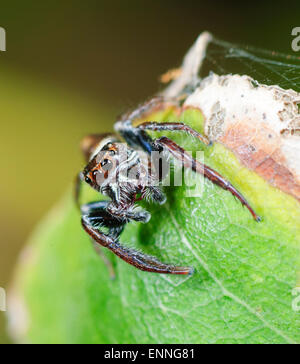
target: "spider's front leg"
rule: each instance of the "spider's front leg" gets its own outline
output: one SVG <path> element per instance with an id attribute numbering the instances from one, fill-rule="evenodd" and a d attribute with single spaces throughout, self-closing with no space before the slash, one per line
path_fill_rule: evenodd
<path id="1" fill-rule="evenodd" d="M 137 126 L 137 129 L 146 131 L 147 130 L 152 131 L 156 131 L 158 132 L 163 131 L 180 132 L 184 132 L 195 138 L 199 139 L 200 141 L 206 145 L 210 145 L 212 144 L 208 139 L 206 136 L 204 136 L 189 126 L 183 123 L 173 122 L 162 122 L 148 121 Z"/>
<path id="2" fill-rule="evenodd" d="M 261 219 L 256 213 L 241 193 L 228 181 L 217 172 L 211 168 L 201 163 L 195 159 L 182 148 L 173 141 L 166 137 L 162 137 L 153 142 L 157 148 L 157 149 L 164 150 L 170 153 L 173 157 L 182 162 L 184 167 L 191 169 L 195 172 L 201 174 L 206 178 L 223 189 L 228 191 L 238 199 L 249 211 L 253 217 L 258 223 Z"/>
<path id="3" fill-rule="evenodd" d="M 123 230 L 124 230 L 125 224 L 121 224 L 120 221 L 116 222 L 112 220 L 110 215 L 106 211 L 109 201 L 102 201 L 98 202 L 95 202 L 84 205 L 81 206 L 82 224 L 89 226 L 94 229 L 98 230 L 103 227 L 107 227 L 109 230 L 109 236 L 115 240 L 118 240 Z M 96 251 L 102 259 L 108 269 L 111 279 L 114 279 L 116 275 L 114 268 L 110 260 L 106 256 L 102 250 L 103 245 L 105 248 L 105 236 L 101 243 L 99 245 L 99 241 L 95 241 L 92 237 L 94 247 Z"/>
<path id="4" fill-rule="evenodd" d="M 128 222 L 131 220 L 138 222 L 146 223 L 150 221 L 151 217 L 150 213 L 144 210 L 138 209 L 124 209 L 111 202 L 107 207 L 107 212 L 115 218 L 121 220 Z"/>
<path id="5" fill-rule="evenodd" d="M 189 267 L 178 267 L 162 263 L 155 258 L 144 254 L 131 248 L 124 247 L 119 243 L 118 238 L 125 226 L 128 218 L 122 220 L 120 216 L 116 217 L 109 213 L 107 209 L 109 202 L 101 202 L 89 204 L 82 207 L 82 225 L 84 229 L 95 242 L 110 250 L 123 260 L 141 270 L 150 272 L 168 274 L 178 274 L 185 275 L 193 273 L 193 269 Z M 99 229 L 102 227 L 109 227 L 109 233 L 105 234 Z"/>
<path id="6" fill-rule="evenodd" d="M 120 121 L 115 124 L 115 129 L 120 133 L 130 146 L 135 147 L 137 146 L 142 148 L 146 152 L 150 153 L 153 151 L 152 140 L 146 131 L 155 131 L 159 132 L 164 131 L 179 132 L 183 132 L 199 140 L 206 145 L 210 146 L 213 143 L 208 140 L 209 139 L 200 133 L 183 123 L 173 122 L 165 122 L 148 121 L 143 123 L 136 126 L 133 125 L 133 120 L 130 119 L 125 121 Z"/>
<path id="7" fill-rule="evenodd" d="M 154 97 L 149 101 L 143 104 L 139 107 L 133 111 L 126 114 L 122 116 L 122 118 L 115 123 L 115 131 L 121 135 L 131 147 L 138 147 L 142 148 L 145 152 L 151 153 L 152 149 L 152 139 L 143 131 L 139 129 L 134 126 L 134 121 L 141 118 L 151 110 L 156 107 L 163 103 L 164 99 L 161 97 Z"/>
<path id="8" fill-rule="evenodd" d="M 120 133 L 130 146 L 135 147 L 141 147 L 145 151 L 149 153 L 153 152 L 152 140 L 146 132 L 147 130 L 152 131 L 161 131 L 184 132 L 198 139 L 206 145 L 210 145 L 212 143 L 204 136 L 184 123 L 176 122 L 167 122 L 167 123 L 152 121 L 148 121 L 139 125 L 135 126 L 133 121 L 140 119 L 150 111 L 162 104 L 168 102 L 178 106 L 180 99 L 165 99 L 162 97 L 155 97 L 141 106 L 131 113 L 127 114 L 119 121 L 115 125 L 115 130 Z"/>

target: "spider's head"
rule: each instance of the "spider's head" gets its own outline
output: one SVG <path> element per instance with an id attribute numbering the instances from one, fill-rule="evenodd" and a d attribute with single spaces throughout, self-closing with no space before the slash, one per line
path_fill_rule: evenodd
<path id="1" fill-rule="evenodd" d="M 109 142 L 102 147 L 91 159 L 87 165 L 84 169 L 82 173 L 82 179 L 93 188 L 99 191 L 103 185 L 110 179 L 112 174 L 116 170 L 118 158 L 118 143 Z"/>
<path id="2" fill-rule="evenodd" d="M 121 142 L 115 139 L 108 138 L 96 147 L 91 155 L 89 162 L 81 174 L 81 180 L 83 180 L 94 189 L 104 194 L 109 194 L 109 190 L 115 193 L 121 186 L 138 185 L 141 183 L 140 177 L 144 175 L 143 173 L 146 169 L 148 165 L 148 159 L 144 160 L 136 150 Z M 145 163 L 146 168 L 143 168 L 143 163 Z"/>

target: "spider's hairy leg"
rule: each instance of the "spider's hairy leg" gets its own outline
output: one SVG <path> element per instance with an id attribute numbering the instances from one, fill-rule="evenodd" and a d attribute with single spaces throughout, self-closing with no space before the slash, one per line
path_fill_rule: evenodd
<path id="1" fill-rule="evenodd" d="M 126 224 L 125 220 L 119 219 L 114 218 L 108 211 L 108 207 L 111 202 L 109 201 L 99 201 L 95 202 L 92 202 L 81 206 L 81 211 L 82 219 L 89 225 L 93 227 L 99 229 L 97 228 L 105 227 L 109 229 L 109 235 L 114 236 L 115 239 L 118 239 L 124 228 Z"/>
<path id="2" fill-rule="evenodd" d="M 183 123 L 175 122 L 162 122 L 148 121 L 137 126 L 138 129 L 142 130 L 159 131 L 157 132 L 164 131 L 179 132 L 183 132 L 188 134 L 198 139 L 206 145 L 211 145 L 211 142 L 204 136 L 189 126 Z"/>
<path id="3" fill-rule="evenodd" d="M 120 223 L 120 221 L 116 221 L 110 218 L 112 217 L 105 211 L 109 202 L 110 201 L 101 201 L 97 202 L 94 202 L 81 206 L 82 220 L 88 225 L 98 230 L 101 227 L 105 227 L 109 228 L 109 234 L 114 240 L 118 240 L 123 230 L 124 230 L 125 224 Z M 114 279 L 116 275 L 112 264 L 102 251 L 102 247 L 92 238 L 95 250 L 99 255 L 108 269 L 109 273 L 111 279 Z"/>
<path id="4" fill-rule="evenodd" d="M 156 258 L 145 255 L 131 248 L 124 247 L 117 241 L 126 224 L 126 219 L 120 220 L 120 217 L 116 217 L 110 214 L 107 209 L 109 201 L 101 201 L 92 203 L 82 206 L 82 225 L 84 229 L 95 242 L 108 249 L 118 256 L 123 260 L 141 270 L 152 272 L 170 274 L 192 274 L 194 269 L 187 267 L 177 267 L 159 262 Z M 99 229 L 102 227 L 109 227 L 109 233 L 105 234 Z"/>
<path id="5" fill-rule="evenodd" d="M 134 125 L 135 121 L 144 117 L 151 111 L 167 102 L 177 105 L 180 101 L 180 98 L 176 99 L 166 99 L 162 96 L 156 96 L 151 99 L 133 111 L 122 116 L 120 120 L 115 123 L 115 128 L 116 132 L 120 134 L 126 141 L 131 147 L 141 147 L 145 151 L 149 153 L 153 152 L 152 144 L 152 140 L 148 134 Z"/>
<path id="6" fill-rule="evenodd" d="M 118 242 L 113 239 L 109 236 L 104 234 L 100 231 L 96 229 L 89 225 L 82 218 L 82 223 L 83 227 L 93 240 L 99 244 L 107 248 L 120 258 L 129 264 L 134 266 L 140 270 L 145 271 L 156 273 L 167 274 L 171 274 L 188 275 L 193 273 L 193 269 L 189 267 L 179 267 L 162 263 L 155 258 L 144 254 L 131 248 L 124 247 Z"/>
<path id="7" fill-rule="evenodd" d="M 145 192 L 145 198 L 153 201 L 161 205 L 162 205 L 166 202 L 167 198 L 166 196 L 161 189 L 161 188 L 153 186 L 148 186 L 147 190 Z"/>
<path id="8" fill-rule="evenodd" d="M 120 120 L 122 122 L 131 121 L 131 125 L 136 119 L 140 119 L 143 117 L 148 113 L 153 110 L 165 105 L 167 103 L 175 106 L 179 106 L 187 97 L 189 95 L 184 93 L 176 97 L 169 97 L 167 98 L 161 95 L 157 95 L 153 97 L 139 106 L 139 107 L 132 111 L 123 115 Z"/>
<path id="9" fill-rule="evenodd" d="M 204 136 L 184 123 L 175 122 L 163 123 L 152 121 L 146 122 L 136 126 L 134 125 L 134 121 L 146 117 L 150 110 L 153 110 L 163 104 L 168 103 L 178 106 L 185 96 L 183 95 L 176 98 L 165 98 L 162 96 L 157 96 L 148 101 L 132 112 L 124 115 L 115 125 L 115 130 L 120 133 L 130 146 L 135 147 L 137 146 L 149 153 L 154 150 L 151 144 L 152 138 L 145 132 L 146 130 L 159 131 L 167 131 L 184 132 L 198 139 L 206 145 L 210 145 L 213 143 Z"/>
<path id="10" fill-rule="evenodd" d="M 107 212 L 115 218 L 117 219 L 124 220 L 128 222 L 132 220 L 139 222 L 145 223 L 149 222 L 151 218 L 151 214 L 145 210 L 131 208 L 133 209 L 125 209 L 111 202 L 107 207 Z"/>
<path id="11" fill-rule="evenodd" d="M 225 190 L 229 191 L 232 195 L 239 199 L 242 205 L 246 206 L 249 211 L 253 217 L 258 223 L 261 219 L 249 204 L 242 194 L 228 181 L 224 178 L 217 172 L 211 168 L 201 163 L 195 159 L 190 155 L 182 148 L 173 141 L 165 137 L 163 137 L 154 141 L 154 142 L 157 147 L 166 150 L 178 160 L 182 161 L 184 167 L 192 169 L 193 171 L 203 175 L 213 183 L 217 185 Z"/>
<path id="12" fill-rule="evenodd" d="M 132 124 L 134 120 L 141 118 L 151 110 L 152 110 L 156 107 L 158 107 L 163 104 L 166 100 L 163 96 L 154 96 L 149 100 L 140 105 L 139 107 L 134 110 L 127 113 L 122 116 L 120 121 L 122 122 L 131 121 Z"/>

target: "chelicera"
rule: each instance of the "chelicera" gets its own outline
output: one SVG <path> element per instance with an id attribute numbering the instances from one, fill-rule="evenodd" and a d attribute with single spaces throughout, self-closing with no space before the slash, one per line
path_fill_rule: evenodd
<path id="1" fill-rule="evenodd" d="M 161 169 L 151 156 L 155 152 L 162 153 L 167 159 L 169 154 L 181 162 L 183 166 L 201 174 L 215 184 L 234 195 L 248 209 L 255 220 L 260 221 L 259 217 L 241 194 L 236 190 L 232 184 L 211 168 L 199 162 L 172 140 L 166 137 L 153 140 L 146 131 L 184 132 L 206 144 L 210 144 L 207 138 L 183 123 L 170 123 L 146 122 L 135 126 L 134 121 L 142 117 L 157 104 L 164 102 L 161 98 L 157 97 L 125 116 L 115 124 L 116 135 L 91 135 L 85 138 L 82 143 L 82 149 L 88 163 L 77 179 L 76 199 L 79 200 L 79 188 L 82 180 L 94 189 L 109 198 L 109 200 L 89 203 L 81 206 L 82 226 L 94 242 L 110 250 L 119 257 L 128 263 L 143 271 L 168 274 L 187 275 L 193 273 L 193 268 L 162 263 L 157 259 L 130 248 L 125 247 L 119 242 L 119 238 L 127 223 L 134 221 L 146 223 L 151 219 L 150 213 L 137 207 L 136 202 L 143 199 L 147 199 L 162 205 L 166 202 L 166 196 L 159 184 L 165 176 L 161 173 Z M 142 158 L 142 152 L 150 157 Z M 121 139 L 125 140 L 126 144 L 122 143 Z"/>

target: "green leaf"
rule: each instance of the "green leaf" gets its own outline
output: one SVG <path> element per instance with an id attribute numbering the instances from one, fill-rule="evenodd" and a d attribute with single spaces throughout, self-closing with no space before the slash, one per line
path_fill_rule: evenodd
<path id="1" fill-rule="evenodd" d="M 116 272 L 116 280 L 111 280 L 104 262 L 95 252 L 89 239 L 80 226 L 80 217 L 69 194 L 45 219 L 32 237 L 26 261 L 19 265 L 15 289 L 22 298 L 28 315 L 26 328 L 21 336 L 22 340 L 37 343 L 289 343 L 300 342 L 300 315 L 292 310 L 292 290 L 297 284 L 297 275 L 299 271 L 300 209 L 299 203 L 290 196 L 272 187 L 257 175 L 240 165 L 234 155 L 219 143 L 208 149 L 187 136 L 176 135 L 174 139 L 189 151 L 204 150 L 205 162 L 227 178 L 241 191 L 264 220 L 256 224 L 248 211 L 229 193 L 198 176 L 198 181 L 204 181 L 202 197 L 188 198 L 188 187 L 165 187 L 169 202 L 162 206 L 144 204 L 152 214 L 152 220 L 146 225 L 133 223 L 127 227 L 121 239 L 123 243 L 135 247 L 164 261 L 180 265 L 191 265 L 197 270 L 191 277 L 166 276 L 141 272 L 107 252 L 107 257 L 113 262 Z M 158 113 L 150 119 L 170 121 L 179 119 L 202 131 L 203 119 L 199 111 L 189 109 L 178 117 L 171 109 Z M 193 176 L 189 174 L 188 183 Z"/>

